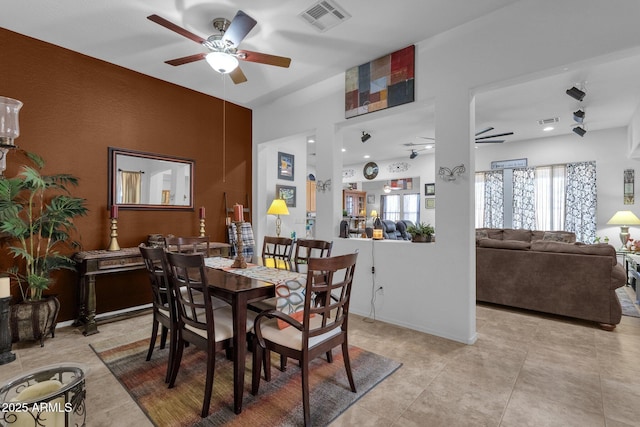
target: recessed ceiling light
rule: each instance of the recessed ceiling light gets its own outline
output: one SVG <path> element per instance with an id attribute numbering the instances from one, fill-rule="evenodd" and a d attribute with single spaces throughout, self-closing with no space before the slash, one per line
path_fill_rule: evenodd
<path id="1" fill-rule="evenodd" d="M 425 149 L 429 149 L 429 150 L 434 148 L 433 144 L 427 144 L 426 146 L 425 144 Z"/>
<path id="2" fill-rule="evenodd" d="M 548 132 L 555 129 L 554 128 L 553 126 L 548 126 L 544 128 L 543 131 Z"/>
<path id="3" fill-rule="evenodd" d="M 315 139 L 312 138 L 308 138 L 307 142 L 311 144 L 311 143 L 315 143 Z"/>
<path id="4" fill-rule="evenodd" d="M 341 149 L 342 152 L 346 152 L 347 150 L 344 148 Z"/>
<path id="5" fill-rule="evenodd" d="M 369 159 L 370 157 L 370 155 L 365 155 L 363 156 L 365 159 Z"/>

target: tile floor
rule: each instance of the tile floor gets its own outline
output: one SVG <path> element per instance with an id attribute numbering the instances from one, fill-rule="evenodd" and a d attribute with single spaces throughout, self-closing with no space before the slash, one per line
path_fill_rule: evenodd
<path id="1" fill-rule="evenodd" d="M 590 323 L 482 305 L 477 308 L 478 342 L 469 346 L 377 321 L 372 322 L 354 315 L 350 324 L 352 344 L 402 362 L 403 366 L 339 417 L 332 426 L 536 426 L 622 427 L 640 425 L 640 318 L 624 317 L 614 332 L 607 332 Z M 18 360 L 0 367 L 0 381 L 5 381 L 21 372 L 57 362 L 74 361 L 87 365 L 87 397 L 88 427 L 109 426 L 151 426 L 150 422 L 94 353 L 88 344 L 124 335 L 147 337 L 150 329 L 150 315 L 100 325 L 101 333 L 85 338 L 75 327 L 59 328 L 54 339 L 47 339 L 44 347 L 19 345 L 13 346 Z"/>

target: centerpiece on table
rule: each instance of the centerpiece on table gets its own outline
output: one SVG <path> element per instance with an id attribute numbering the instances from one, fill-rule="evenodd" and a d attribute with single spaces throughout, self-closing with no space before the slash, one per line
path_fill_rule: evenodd
<path id="1" fill-rule="evenodd" d="M 85 199 L 71 196 L 68 187 L 77 185 L 77 178 L 69 174 L 44 175 L 40 172 L 45 164 L 43 159 L 36 154 L 23 152 L 34 166 L 23 165 L 16 177 L 0 180 L 0 231 L 3 245 L 8 245 L 8 251 L 13 257 L 13 262 L 6 272 L 19 287 L 22 301 L 11 306 L 10 318 L 12 337 L 12 341 L 39 340 L 42 347 L 46 334 L 54 335 L 60 304 L 55 296 L 45 296 L 43 292 L 49 289 L 52 283 L 51 272 L 62 269 L 75 270 L 75 263 L 66 253 L 81 246 L 70 235 L 75 231 L 74 218 L 86 215 Z"/>

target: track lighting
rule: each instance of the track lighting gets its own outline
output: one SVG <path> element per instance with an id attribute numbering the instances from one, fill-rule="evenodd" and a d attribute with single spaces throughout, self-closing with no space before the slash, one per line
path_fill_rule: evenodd
<path id="1" fill-rule="evenodd" d="M 567 90 L 566 89 L 566 94 L 579 101 L 582 101 L 586 94 L 585 92 L 573 86 L 573 87 Z"/>
<path id="2" fill-rule="evenodd" d="M 418 156 L 418 152 L 414 150 L 411 150 L 411 153 L 409 157 L 410 159 L 414 159 Z"/>
<path id="3" fill-rule="evenodd" d="M 578 123 L 583 123 L 584 121 L 585 115 L 585 111 L 582 109 L 576 110 L 578 111 L 573 112 L 573 120 Z"/>
<path id="4" fill-rule="evenodd" d="M 587 131 L 581 126 L 576 126 L 571 130 L 575 133 L 582 137 L 586 134 Z"/>
<path id="5" fill-rule="evenodd" d="M 368 133 L 364 131 L 363 130 L 361 138 L 361 142 L 364 143 L 370 139 L 371 137 L 372 136 Z"/>

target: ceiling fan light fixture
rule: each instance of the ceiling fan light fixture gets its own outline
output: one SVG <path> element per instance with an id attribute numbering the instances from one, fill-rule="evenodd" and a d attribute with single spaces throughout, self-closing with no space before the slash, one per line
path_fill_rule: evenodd
<path id="1" fill-rule="evenodd" d="M 361 138 L 361 142 L 364 143 L 370 139 L 371 137 L 372 136 L 368 133 L 363 131 L 362 134 Z"/>
<path id="2" fill-rule="evenodd" d="M 205 58 L 208 64 L 216 71 L 222 74 L 227 74 L 231 72 L 237 68 L 240 62 L 233 56 L 229 54 L 222 52 L 212 52 L 207 54 Z"/>
<path id="3" fill-rule="evenodd" d="M 418 155 L 419 153 L 417 151 L 413 150 L 411 150 L 411 153 L 409 157 L 411 159 L 415 159 Z"/>

